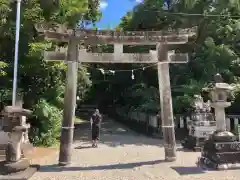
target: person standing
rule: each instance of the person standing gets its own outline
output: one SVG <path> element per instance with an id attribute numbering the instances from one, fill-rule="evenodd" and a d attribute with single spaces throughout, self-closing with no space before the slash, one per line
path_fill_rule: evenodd
<path id="1" fill-rule="evenodd" d="M 158 126 L 157 130 L 161 137 L 163 137 L 162 126 L 161 114 L 161 110 L 159 110 L 157 116 L 156 115 L 157 119 L 157 128 Z"/>
<path id="2" fill-rule="evenodd" d="M 92 147 L 98 147 L 97 142 L 99 140 L 100 132 L 100 128 L 102 120 L 102 117 L 98 109 L 96 109 L 91 117 L 90 121 L 91 125 L 92 137 Z"/>

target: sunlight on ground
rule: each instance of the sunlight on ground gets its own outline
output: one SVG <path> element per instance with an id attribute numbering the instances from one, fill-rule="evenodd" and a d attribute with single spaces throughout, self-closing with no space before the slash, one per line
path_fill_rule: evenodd
<path id="1" fill-rule="evenodd" d="M 87 122 L 87 120 L 86 119 L 82 119 L 78 117 L 75 117 L 74 123 L 77 124 L 79 124 Z"/>

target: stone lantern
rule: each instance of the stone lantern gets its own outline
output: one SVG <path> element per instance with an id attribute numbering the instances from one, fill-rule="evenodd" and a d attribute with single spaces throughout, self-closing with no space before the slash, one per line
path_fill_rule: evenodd
<path id="1" fill-rule="evenodd" d="M 205 141 L 203 147 L 201 156 L 198 161 L 198 164 L 205 167 L 217 169 L 221 166 L 225 168 L 229 167 L 228 164 L 234 164 L 240 162 L 240 142 L 237 142 L 235 135 L 230 132 L 226 131 L 225 108 L 230 106 L 231 104 L 230 102 L 226 102 L 230 94 L 231 88 L 229 84 L 223 82 L 223 80 L 220 74 L 216 74 L 215 77 L 215 83 L 210 89 L 209 87 L 210 92 L 211 102 L 211 107 L 215 109 L 216 129 L 214 133 L 209 136 L 209 139 Z"/>
<path id="2" fill-rule="evenodd" d="M 9 173 L 13 173 L 25 170 L 29 167 L 29 160 L 22 158 L 22 150 L 21 148 L 23 143 L 23 139 L 25 135 L 24 133 L 26 132 L 29 127 L 30 126 L 25 124 L 26 118 L 23 117 L 30 116 L 32 112 L 30 110 L 24 109 L 20 107 L 14 106 L 8 106 L 4 108 L 4 122 L 3 131 L 4 131 L 8 134 L 9 138 L 9 139 L 6 150 L 6 160 L 2 166 L 0 170 L 0 172 Z"/>
<path id="3" fill-rule="evenodd" d="M 217 74 L 215 77 L 215 83 L 213 87 L 213 88 L 210 89 L 211 107 L 215 109 L 215 116 L 217 128 L 217 131 L 226 131 L 226 127 L 225 112 L 225 108 L 229 107 L 231 104 L 231 102 L 227 102 L 231 89 L 232 89 L 230 85 L 226 83 L 224 83 L 222 79 L 220 74 Z"/>

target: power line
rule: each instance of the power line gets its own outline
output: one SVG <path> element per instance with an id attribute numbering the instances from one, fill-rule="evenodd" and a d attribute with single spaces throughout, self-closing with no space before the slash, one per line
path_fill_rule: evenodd
<path id="1" fill-rule="evenodd" d="M 159 12 L 163 12 L 165 14 L 177 15 L 188 16 L 196 16 L 211 17 L 227 17 L 236 18 L 240 18 L 240 15 L 230 15 L 214 14 L 208 14 L 192 13 L 185 13 L 181 12 L 177 13 L 164 11 L 156 10 L 157 11 L 153 10 L 146 10 L 148 9 L 142 11 Z"/>
<path id="2" fill-rule="evenodd" d="M 189 16 L 196 16 L 211 17 L 227 17 L 236 18 L 240 18 L 240 15 L 228 15 L 224 14 L 226 15 L 220 14 L 206 14 L 196 13 L 192 13 L 176 12 L 170 12 L 166 10 L 154 10 L 144 9 L 140 11 L 149 12 L 160 12 L 164 14 L 176 15 Z M 157 8 L 156 6 L 155 8 Z M 133 11 L 134 13 L 134 10 Z"/>
<path id="3" fill-rule="evenodd" d="M 190 16 L 195 17 L 221 17 L 225 18 L 223 17 L 232 18 L 240 18 L 240 15 L 236 15 L 222 14 L 207 14 L 195 13 L 191 13 L 177 12 L 179 13 L 175 12 L 171 12 L 159 10 L 151 10 L 145 9 L 141 11 L 148 12 L 157 12 L 162 13 L 168 15 L 177 15 L 179 16 L 192 17 Z M 124 17 L 123 15 L 122 19 Z"/>
<path id="4" fill-rule="evenodd" d="M 240 18 L 240 15 L 229 15 L 213 14 L 207 14 L 193 13 L 175 12 L 171 12 L 167 11 L 171 9 L 168 8 L 170 7 L 172 3 L 166 0 L 165 0 L 163 4 L 162 10 L 154 10 L 144 9 L 141 11 L 150 12 L 161 12 L 165 14 L 179 15 L 186 16 L 196 16 L 213 17 L 225 17 Z M 144 4 L 144 1 L 143 1 L 139 4 Z M 159 8 L 160 7 L 154 6 L 155 8 Z M 164 6 L 168 6 L 166 7 L 165 8 L 167 9 L 164 9 Z M 136 7 L 139 5 L 135 6 Z M 133 11 L 134 13 L 134 8 Z"/>

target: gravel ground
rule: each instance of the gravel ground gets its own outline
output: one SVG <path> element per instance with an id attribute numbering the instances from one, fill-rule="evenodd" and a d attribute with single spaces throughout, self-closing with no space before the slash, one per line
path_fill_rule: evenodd
<path id="1" fill-rule="evenodd" d="M 80 127 L 76 128 L 74 148 L 72 154 L 72 165 L 65 167 L 61 167 L 56 166 L 58 158 L 57 154 L 41 160 L 41 169 L 30 180 L 237 180 L 240 176 L 240 170 L 214 171 L 204 171 L 197 167 L 195 163 L 200 155 L 198 152 L 184 152 L 179 148 L 177 155 L 177 162 L 167 163 L 163 161 L 164 157 L 164 151 L 161 140 L 153 139 L 139 135 L 116 123 L 109 120 L 103 124 L 101 139 L 101 142 L 98 149 L 91 149 L 91 145 L 88 141 L 89 137 L 89 131 Z"/>

